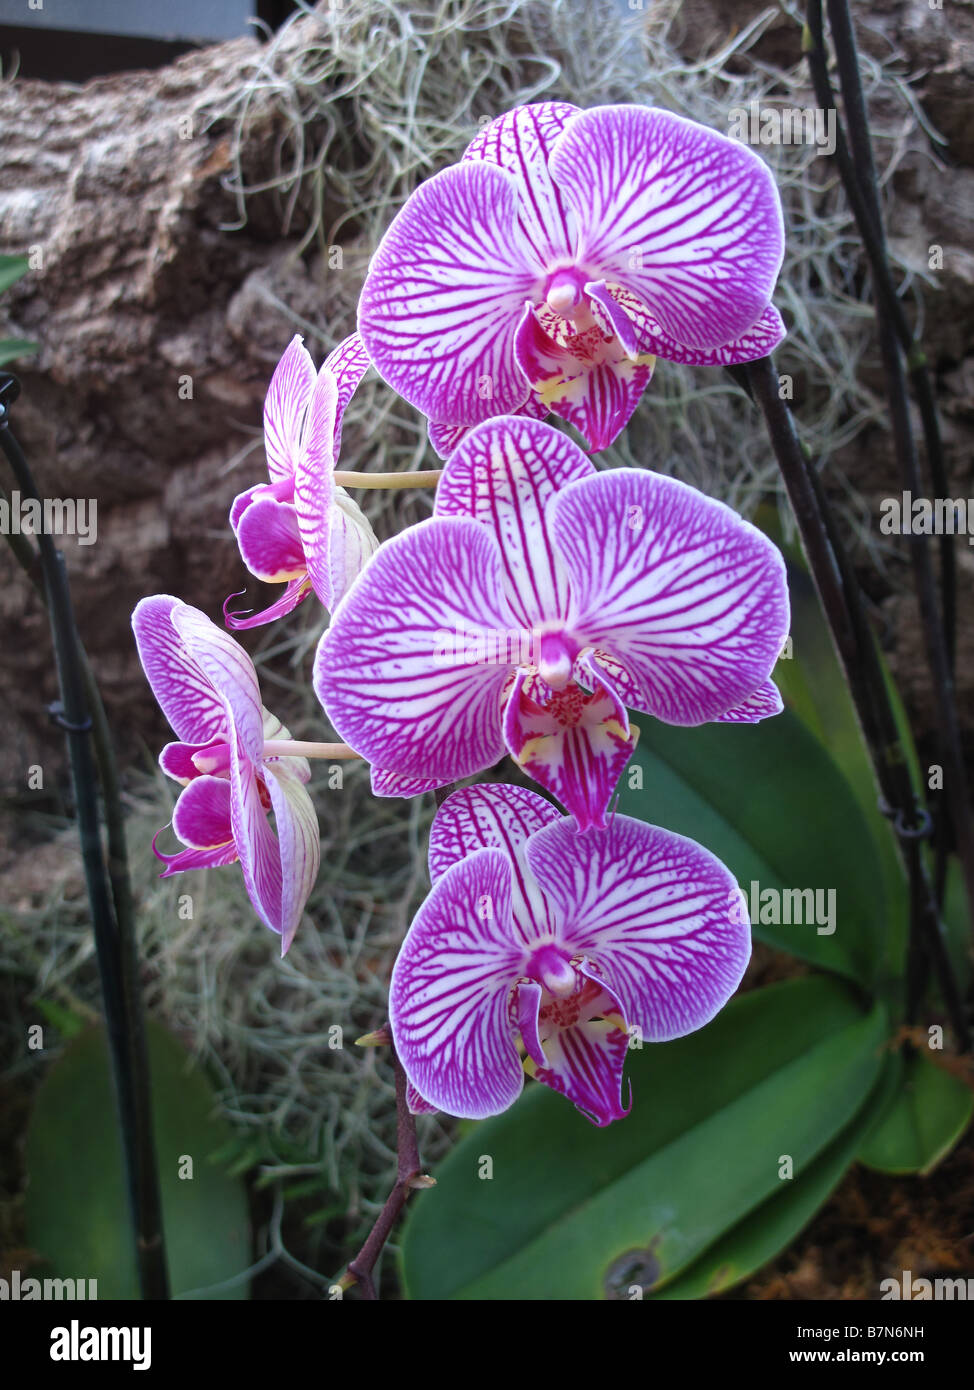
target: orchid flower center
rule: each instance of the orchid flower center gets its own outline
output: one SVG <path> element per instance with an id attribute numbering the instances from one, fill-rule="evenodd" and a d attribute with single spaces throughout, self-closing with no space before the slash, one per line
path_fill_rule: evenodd
<path id="1" fill-rule="evenodd" d="M 541 634 L 538 667 L 538 672 L 541 678 L 550 689 L 556 691 L 564 690 L 572 676 L 574 661 L 579 649 L 579 645 L 563 632 L 549 632 Z"/>
<path id="2" fill-rule="evenodd" d="M 590 315 L 587 297 L 584 292 L 585 277 L 576 267 L 563 267 L 553 272 L 547 279 L 544 291 L 546 304 L 551 311 L 563 318 L 572 320 Z"/>
<path id="3" fill-rule="evenodd" d="M 550 994 L 558 998 L 565 998 L 575 993 L 578 986 L 578 974 L 573 966 L 568 952 L 554 943 L 546 943 L 535 951 L 527 965 L 525 973 L 542 985 Z"/>

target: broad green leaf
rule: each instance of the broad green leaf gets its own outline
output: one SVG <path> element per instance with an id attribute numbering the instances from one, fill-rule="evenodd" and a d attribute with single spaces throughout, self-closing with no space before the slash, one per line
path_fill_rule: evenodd
<path id="1" fill-rule="evenodd" d="M 854 1160 L 857 1149 L 891 1099 L 901 1078 L 901 1059 L 896 1055 L 889 1057 L 872 1092 L 857 1115 L 799 1177 L 780 1182 L 780 1189 L 711 1247 L 683 1273 L 651 1298 L 662 1300 L 692 1300 L 723 1292 L 755 1273 L 789 1245 L 831 1195 Z"/>
<path id="2" fill-rule="evenodd" d="M 0 255 L 0 294 L 6 290 L 28 273 L 30 267 L 28 257 L 24 255 Z"/>
<path id="3" fill-rule="evenodd" d="M 952 1149 L 970 1122 L 974 1105 L 974 1094 L 969 1086 L 921 1051 L 913 1051 L 904 1059 L 902 1084 L 875 1126 L 858 1150 L 857 1158 L 869 1167 L 891 1174 L 929 1173 Z"/>
<path id="4" fill-rule="evenodd" d="M 853 794 L 825 748 L 789 710 L 755 725 L 714 724 L 677 729 L 646 717 L 637 717 L 641 732 L 637 749 L 620 783 L 619 811 L 695 839 L 727 864 L 749 899 L 755 937 L 816 965 L 868 983 L 876 979 L 886 908 L 882 869 L 876 846 Z M 762 904 L 761 893 L 773 890 Z"/>
<path id="5" fill-rule="evenodd" d="M 759 510 L 758 523 L 782 549 L 786 557 L 791 605 L 791 657 L 780 659 L 773 674 L 786 703 L 823 742 L 854 792 L 877 846 L 887 890 L 886 943 L 886 972 L 900 976 L 904 966 L 908 919 L 908 901 L 906 879 L 890 825 L 879 809 L 879 793 L 859 721 L 816 591 L 799 546 L 783 542 L 780 525 L 770 507 Z M 880 653 L 881 662 L 905 753 L 915 781 L 919 774 L 916 750 L 902 704 Z"/>
<path id="6" fill-rule="evenodd" d="M 103 1029 L 93 1027 L 72 1042 L 51 1068 L 38 1092 L 27 1139 L 27 1230 L 29 1243 L 57 1277 L 97 1279 L 99 1298 L 139 1298 L 109 1057 Z M 198 1289 L 197 1297 L 247 1298 L 247 1281 L 209 1294 L 205 1290 L 239 1274 L 250 1264 L 250 1235 L 246 1195 L 242 1185 L 209 1161 L 211 1153 L 229 1140 L 229 1126 L 214 1114 L 214 1096 L 206 1079 L 173 1035 L 150 1021 L 148 1033 L 153 1087 L 153 1109 L 171 1282 L 174 1295 Z M 179 1175 L 188 1172 L 185 1159 L 192 1160 L 192 1177 Z"/>
<path id="7" fill-rule="evenodd" d="M 39 350 L 40 344 L 34 341 L 22 339 L 2 339 L 0 343 L 0 365 L 27 355 L 32 355 Z"/>
<path id="8" fill-rule="evenodd" d="M 881 1009 L 865 1018 L 853 992 L 836 979 L 813 977 L 788 982 L 735 999 L 707 1028 L 671 1043 L 630 1051 L 628 1069 L 633 1091 L 633 1113 L 602 1131 L 591 1125 L 561 1097 L 536 1085 L 507 1113 L 482 1124 L 458 1144 L 436 1174 L 437 1187 L 419 1196 L 406 1226 L 402 1251 L 406 1286 L 412 1298 L 589 1299 L 611 1296 L 619 1277 L 637 1257 L 652 1269 L 647 1281 L 661 1285 L 677 1276 L 729 1229 L 780 1187 L 779 1156 L 789 1153 L 800 1175 L 860 1109 L 878 1074 L 884 1021 Z M 493 1176 L 480 1176 L 489 1158 Z"/>

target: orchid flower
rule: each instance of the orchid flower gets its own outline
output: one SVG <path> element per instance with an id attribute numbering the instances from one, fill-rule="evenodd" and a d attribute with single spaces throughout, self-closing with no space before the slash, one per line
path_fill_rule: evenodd
<path id="1" fill-rule="evenodd" d="M 299 334 L 292 339 L 273 375 L 264 404 L 264 437 L 270 482 L 259 484 L 236 496 L 229 517 L 245 565 L 255 577 L 267 583 L 287 582 L 285 591 L 269 609 L 249 617 L 224 613 L 228 626 L 237 630 L 265 624 L 292 611 L 313 590 L 327 610 L 332 608 L 375 550 L 378 543 L 362 510 L 334 480 L 335 463 L 339 455 L 343 412 L 370 362 L 358 334 L 350 335 L 331 353 L 317 373 Z"/>
<path id="2" fill-rule="evenodd" d="M 690 839 L 621 815 L 605 829 L 581 836 L 545 799 L 522 787 L 488 784 L 455 791 L 441 806 L 432 826 L 429 850 L 432 890 L 410 927 L 394 967 L 390 989 L 390 1020 L 395 1046 L 409 1081 L 413 1110 L 435 1108 L 455 1116 L 480 1119 L 506 1110 L 522 1091 L 524 1071 L 569 1098 L 595 1124 L 602 1126 L 629 1113 L 621 1101 L 622 1071 L 630 1038 L 657 1043 L 683 1036 L 707 1024 L 735 992 L 751 954 L 747 913 L 736 909 L 741 893 L 728 868 Z M 522 1067 L 518 1036 L 527 1055 Z"/>
<path id="3" fill-rule="evenodd" d="M 273 755 L 274 742 L 291 738 L 284 726 L 262 706 L 256 672 L 248 655 L 230 635 L 215 626 L 201 611 L 167 595 L 159 595 L 140 600 L 132 619 L 140 659 L 156 699 L 180 741 L 166 745 L 158 759 L 164 772 L 183 786 L 173 813 L 172 828 L 185 848 L 172 856 L 153 849 L 166 866 L 162 877 L 188 870 L 240 863 L 248 895 L 263 923 L 281 936 L 282 954 L 288 950 L 318 871 L 320 847 L 317 818 L 305 785 L 311 774 L 305 758 Z M 268 812 L 273 812 L 276 834 L 269 823 Z"/>
<path id="4" fill-rule="evenodd" d="M 578 428 L 593 451 L 607 447 L 627 424 L 659 358 L 694 364 L 734 364 L 767 355 L 784 335 L 783 321 L 769 302 L 783 256 L 783 223 L 779 196 L 771 173 L 752 149 L 668 111 L 632 105 L 604 106 L 583 111 L 563 102 L 545 102 L 512 109 L 474 138 L 460 162 L 427 180 L 413 193 L 390 225 L 371 263 L 359 304 L 359 331 L 377 372 L 402 396 L 429 416 L 432 443 L 446 457 L 469 427 L 491 416 L 522 412 L 539 419 L 551 410 Z"/>
<path id="5" fill-rule="evenodd" d="M 640 469 L 597 471 L 578 445 L 546 423 L 519 417 L 499 417 L 475 427 L 443 467 L 432 517 L 386 542 L 336 609 L 316 655 L 314 689 L 341 738 L 373 764 L 373 790 L 400 796 L 465 778 L 492 766 L 507 752 L 566 807 L 581 830 L 603 825 L 610 796 L 635 743 L 626 706 L 680 726 L 727 720 L 753 722 L 780 712 L 783 703 L 770 675 L 788 631 L 789 607 L 784 562 L 774 544 L 729 508 L 679 481 Z"/>

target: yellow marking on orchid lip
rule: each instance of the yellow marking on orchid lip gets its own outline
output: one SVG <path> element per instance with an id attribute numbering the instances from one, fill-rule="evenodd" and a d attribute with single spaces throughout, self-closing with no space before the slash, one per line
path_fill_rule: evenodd
<path id="1" fill-rule="evenodd" d="M 603 1015 L 605 1021 L 615 1028 L 628 1036 L 629 1029 L 621 1015 L 614 1013 L 607 1013 Z"/>
<path id="2" fill-rule="evenodd" d="M 628 740 L 629 735 L 627 731 L 619 721 L 615 719 L 610 719 L 605 721 L 602 727 L 606 733 L 615 734 L 624 741 Z"/>
<path id="3" fill-rule="evenodd" d="M 630 359 L 635 366 L 646 366 L 652 369 L 656 366 L 657 357 L 653 354 L 648 353 L 644 354 L 639 354 Z"/>
<path id="4" fill-rule="evenodd" d="M 533 1058 L 527 1056 L 522 1061 L 522 1067 L 525 1074 L 531 1079 L 535 1079 L 537 1070 L 537 1065 Z"/>
<path id="5" fill-rule="evenodd" d="M 564 376 L 548 378 L 543 386 L 535 386 L 540 402 L 550 409 L 565 387 L 570 384 Z"/>
<path id="6" fill-rule="evenodd" d="M 538 755 L 544 744 L 552 742 L 553 735 L 542 735 L 527 741 L 515 760 L 519 766 L 524 766 Z"/>

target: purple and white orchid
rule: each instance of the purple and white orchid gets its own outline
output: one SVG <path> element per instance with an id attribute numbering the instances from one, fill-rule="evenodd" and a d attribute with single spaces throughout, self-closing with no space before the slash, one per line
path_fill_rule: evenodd
<path id="1" fill-rule="evenodd" d="M 404 940 L 392 974 L 389 1017 L 395 1045 L 412 1088 L 413 1106 L 478 1120 L 509 1108 L 522 1091 L 524 1071 L 566 1096 L 600 1127 L 629 1113 L 621 1098 L 622 1073 L 630 1035 L 649 1043 L 677 1038 L 702 1027 L 724 1006 L 739 984 L 751 953 L 747 914 L 733 909 L 741 894 L 728 868 L 696 842 L 628 817 L 615 816 L 607 828 L 583 836 L 544 799 L 525 789 L 503 784 L 462 789 L 446 799 L 434 819 L 428 852 L 433 887 Z M 522 1065 L 517 1038 L 528 1055 Z"/>
<path id="2" fill-rule="evenodd" d="M 377 548 L 377 541 L 362 510 L 334 480 L 335 465 L 339 455 L 343 413 L 370 362 L 358 334 L 350 335 L 329 355 L 317 373 L 299 334 L 292 339 L 273 375 L 264 404 L 264 439 L 270 481 L 253 487 L 235 497 L 229 518 L 246 566 L 259 581 L 288 585 L 279 599 L 263 612 L 247 617 L 224 612 L 228 626 L 237 630 L 265 624 L 292 611 L 312 590 L 327 609 L 331 610 Z"/>
<path id="3" fill-rule="evenodd" d="M 433 516 L 386 542 L 339 605 L 316 653 L 314 689 L 341 738 L 373 764 L 373 786 L 378 794 L 404 795 L 471 776 L 496 764 L 507 752 L 567 808 L 579 828 L 602 827 L 615 783 L 634 746 L 627 706 L 680 726 L 727 720 L 755 722 L 782 709 L 780 696 L 770 677 L 790 625 L 785 565 L 774 544 L 729 508 L 674 479 L 636 468 L 598 472 L 578 446 L 551 426 L 523 417 L 500 417 L 477 425 L 447 461 L 438 488 Z"/>
<path id="4" fill-rule="evenodd" d="M 249 897 L 260 919 L 281 937 L 282 955 L 289 948 L 319 868 L 320 847 L 317 817 L 305 786 L 311 773 L 303 757 L 273 755 L 274 742 L 291 738 L 284 726 L 262 706 L 256 672 L 250 658 L 236 642 L 198 610 L 168 595 L 145 598 L 135 608 L 132 621 L 141 662 L 155 697 L 179 740 L 164 747 L 159 760 L 163 771 L 183 786 L 173 813 L 172 829 L 185 848 L 172 856 L 153 850 L 166 865 L 163 877 L 191 869 L 225 866 L 239 861 Z M 276 835 L 267 813 L 273 812 Z"/>
<path id="5" fill-rule="evenodd" d="M 429 416 L 431 441 L 446 457 L 470 427 L 492 416 L 521 412 L 540 419 L 551 410 L 577 427 L 593 451 L 607 447 L 626 426 L 659 358 L 701 365 L 742 363 L 768 354 L 784 336 L 783 321 L 769 302 L 784 252 L 781 204 L 771 172 L 751 149 L 715 131 L 661 109 L 626 104 L 580 110 L 564 102 L 545 102 L 513 109 L 493 122 L 470 144 L 461 161 L 422 183 L 393 220 L 370 265 L 359 305 L 359 331 L 377 372 L 402 396 Z"/>

